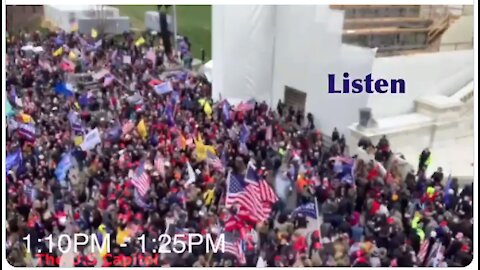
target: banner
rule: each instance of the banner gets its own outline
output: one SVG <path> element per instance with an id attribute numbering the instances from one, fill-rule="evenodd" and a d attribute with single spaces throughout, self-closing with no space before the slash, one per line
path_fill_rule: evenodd
<path id="1" fill-rule="evenodd" d="M 92 75 L 92 76 L 95 80 L 99 80 L 106 76 L 107 74 L 111 74 L 110 73 L 107 69 L 103 69 L 98 72 Z"/>
<path id="2" fill-rule="evenodd" d="M 126 64 L 131 64 L 131 56 L 125 55 L 123 57 L 123 63 Z"/>
<path id="3" fill-rule="evenodd" d="M 9 170 L 14 167 L 20 165 L 22 158 L 21 151 L 19 150 L 14 153 L 10 154 L 7 154 L 6 159 L 6 168 L 7 174 Z"/>
<path id="4" fill-rule="evenodd" d="M 173 90 L 173 88 L 170 81 L 165 81 L 167 82 L 164 82 L 154 86 L 154 91 L 158 94 L 160 95 L 172 92 Z"/>
<path id="5" fill-rule="evenodd" d="M 71 156 L 68 152 L 67 154 L 64 154 L 61 160 L 58 164 L 55 171 L 55 175 L 58 181 L 59 180 L 62 184 L 64 181 L 68 171 L 73 165 L 71 158 Z"/>
<path id="6" fill-rule="evenodd" d="M 97 144 L 101 143 L 101 137 L 97 127 L 96 129 L 91 130 L 85 137 L 83 142 L 80 147 L 83 151 L 87 151 L 93 149 Z"/>

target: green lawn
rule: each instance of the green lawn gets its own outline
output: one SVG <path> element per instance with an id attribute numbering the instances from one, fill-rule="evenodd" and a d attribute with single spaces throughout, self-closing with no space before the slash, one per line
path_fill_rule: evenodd
<path id="1" fill-rule="evenodd" d="M 206 60 L 211 59 L 211 50 L 212 52 L 211 43 L 211 27 L 212 23 L 211 6 L 205 5 L 206 6 L 194 5 L 196 6 L 188 5 L 177 5 L 176 8 L 177 12 L 178 34 L 189 38 L 192 46 L 192 52 L 196 58 L 201 58 L 201 49 L 204 48 L 206 55 Z M 121 15 L 130 17 L 131 22 L 133 27 L 143 31 L 145 29 L 144 24 L 144 15 L 146 11 L 157 11 L 157 6 L 153 5 L 118 5 L 114 7 L 119 8 Z"/>

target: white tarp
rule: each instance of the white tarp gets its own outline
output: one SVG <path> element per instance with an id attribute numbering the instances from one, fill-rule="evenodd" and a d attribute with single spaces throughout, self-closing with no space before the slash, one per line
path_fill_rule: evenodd
<path id="1" fill-rule="evenodd" d="M 271 98 L 272 74 L 275 20 L 275 6 L 260 5 L 256 6 L 245 5 L 239 6 L 233 6 L 213 5 L 212 10 L 213 58 L 215 62 L 215 68 L 212 73 L 213 81 L 212 98 L 217 99 L 220 93 L 222 97 L 246 100 L 253 98 L 257 100 L 265 100 L 269 102 Z"/>
<path id="2" fill-rule="evenodd" d="M 98 129 L 96 128 L 92 130 L 84 137 L 84 140 L 82 144 L 81 143 L 81 148 L 83 151 L 87 151 L 93 149 L 96 145 L 101 143 L 101 137 Z"/>
<path id="3" fill-rule="evenodd" d="M 213 88 L 212 95 L 215 99 L 221 97 L 230 100 L 247 100 L 254 98 L 258 101 L 265 101 L 271 106 L 275 106 L 279 99 L 284 100 L 285 85 L 307 93 L 306 111 L 314 114 L 317 126 L 328 133 L 336 126 L 342 131 L 349 125 L 358 120 L 358 109 L 367 105 L 367 95 L 333 95 L 328 93 L 328 73 L 334 73 L 341 77 L 344 72 L 349 72 L 354 77 L 361 77 L 371 73 L 376 51 L 342 44 L 341 39 L 343 24 L 343 12 L 331 10 L 327 5 L 320 6 L 214 6 L 212 13 L 213 57 L 215 64 L 213 71 Z"/>
<path id="4" fill-rule="evenodd" d="M 212 78 L 213 72 L 213 60 L 210 60 L 210 61 L 204 64 L 203 68 L 203 72 L 209 82 L 212 83 L 213 76 Z"/>
<path id="5" fill-rule="evenodd" d="M 352 78 L 361 78 L 372 72 L 372 67 L 375 56 L 375 50 L 342 44 L 343 12 L 330 9 L 326 4 L 316 6 L 277 6 L 276 23 L 274 68 L 273 83 L 273 106 L 277 104 L 279 99 L 283 100 L 285 95 L 285 85 L 306 93 L 306 101 L 305 108 L 306 112 L 311 112 L 314 116 L 316 126 L 323 132 L 330 134 L 335 126 L 342 133 L 346 132 L 346 127 L 358 120 L 359 109 L 367 104 L 368 95 L 364 94 L 355 95 L 333 94 L 328 93 L 328 74 L 335 74 L 337 78 L 342 77 L 344 72 L 348 72 Z M 336 80 L 337 89 L 341 87 L 341 80 Z"/>

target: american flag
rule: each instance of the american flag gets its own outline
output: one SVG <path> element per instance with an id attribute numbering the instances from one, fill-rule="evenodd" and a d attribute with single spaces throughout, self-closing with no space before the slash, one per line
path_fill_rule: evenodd
<path id="1" fill-rule="evenodd" d="M 242 208 L 250 212 L 252 218 L 258 221 L 263 221 L 267 219 L 271 211 L 271 207 L 265 207 L 261 200 L 260 195 L 256 188 L 245 182 L 244 177 L 238 175 L 234 175 L 230 173 L 227 179 L 228 183 L 227 194 L 225 204 L 227 208 L 229 208 L 236 204 L 237 204 Z"/>
<path id="2" fill-rule="evenodd" d="M 225 170 L 224 166 L 221 160 L 214 154 L 208 151 L 207 152 L 207 160 L 208 164 L 209 164 L 216 170 L 222 172 L 226 171 Z"/>
<path id="3" fill-rule="evenodd" d="M 353 164 L 354 159 L 350 157 L 340 156 L 335 156 L 337 157 L 333 157 L 329 159 L 331 161 L 340 162 L 348 164 Z"/>
<path id="4" fill-rule="evenodd" d="M 137 190 L 135 190 L 134 193 L 134 201 L 137 206 L 143 209 L 147 209 L 151 207 L 151 205 L 146 203 L 143 199 L 139 194 Z"/>
<path id="5" fill-rule="evenodd" d="M 241 219 L 242 218 L 237 215 L 230 215 L 226 220 L 224 226 L 224 230 L 228 232 L 235 231 L 235 230 L 240 231 L 241 228 L 243 228 L 244 224 Z"/>
<path id="6" fill-rule="evenodd" d="M 265 139 L 267 140 L 271 140 L 273 135 L 272 125 L 269 125 L 266 129 Z"/>
<path id="7" fill-rule="evenodd" d="M 129 155 L 127 151 L 124 149 L 119 152 L 119 156 L 118 165 L 120 168 L 125 168 L 129 159 Z"/>
<path id="8" fill-rule="evenodd" d="M 28 140 L 29 141 L 35 141 L 36 133 L 35 125 L 31 124 L 18 123 L 18 127 L 17 131 L 19 136 L 24 138 Z"/>
<path id="9" fill-rule="evenodd" d="M 229 120 L 230 118 L 230 109 L 231 109 L 230 105 L 227 100 L 223 100 L 222 105 L 222 111 L 224 119 L 225 120 Z"/>
<path id="10" fill-rule="evenodd" d="M 189 230 L 185 228 L 180 228 L 176 227 L 175 230 L 175 236 L 176 236 L 178 241 L 180 241 L 187 242 L 189 237 Z"/>
<path id="11" fill-rule="evenodd" d="M 165 176 L 165 170 L 164 159 L 160 153 L 157 153 L 154 161 L 154 165 L 155 169 L 159 172 L 160 175 L 163 179 Z"/>
<path id="12" fill-rule="evenodd" d="M 251 110 L 253 110 L 255 107 L 255 101 L 249 100 L 251 101 L 243 102 L 243 101 L 236 106 L 235 109 L 236 111 L 240 111 L 245 112 Z"/>
<path id="13" fill-rule="evenodd" d="M 443 254 L 444 249 L 442 243 L 438 241 L 434 243 L 432 247 L 425 263 L 426 264 L 421 266 L 424 266 L 430 267 L 435 266 L 435 265 Z"/>
<path id="14" fill-rule="evenodd" d="M 266 180 L 260 178 L 256 171 L 254 164 L 248 163 L 247 170 L 245 178 L 245 182 L 249 184 L 248 186 L 249 190 L 251 188 L 255 192 L 260 194 L 260 199 L 262 202 L 275 203 L 278 199 L 277 195 L 270 185 L 268 184 Z"/>
<path id="15" fill-rule="evenodd" d="M 227 233 L 224 233 L 224 240 L 225 246 L 224 253 L 229 253 L 235 256 L 238 261 L 238 263 L 242 265 L 246 263 L 246 259 L 244 251 L 242 245 L 242 240 L 234 235 L 233 233 Z"/>
<path id="16" fill-rule="evenodd" d="M 139 194 L 139 195 L 143 197 L 148 192 L 150 185 L 150 178 L 146 171 L 145 170 L 145 163 L 143 160 L 138 167 L 132 179 L 132 182 Z"/>
<path id="17" fill-rule="evenodd" d="M 123 125 L 122 130 L 122 134 L 126 134 L 130 132 L 135 126 L 133 122 L 133 121 L 130 120 L 128 121 Z"/>
<path id="18" fill-rule="evenodd" d="M 424 239 L 421 244 L 417 257 L 418 261 L 420 266 L 423 266 L 423 263 L 427 254 L 429 245 L 429 239 Z"/>

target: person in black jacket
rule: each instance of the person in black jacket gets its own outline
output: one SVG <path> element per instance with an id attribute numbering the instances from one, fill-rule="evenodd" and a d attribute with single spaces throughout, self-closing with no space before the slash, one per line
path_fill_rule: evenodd
<path id="1" fill-rule="evenodd" d="M 331 138 L 332 142 L 336 142 L 337 141 L 340 139 L 340 135 L 336 127 L 335 127 L 332 133 L 332 134 Z"/>

